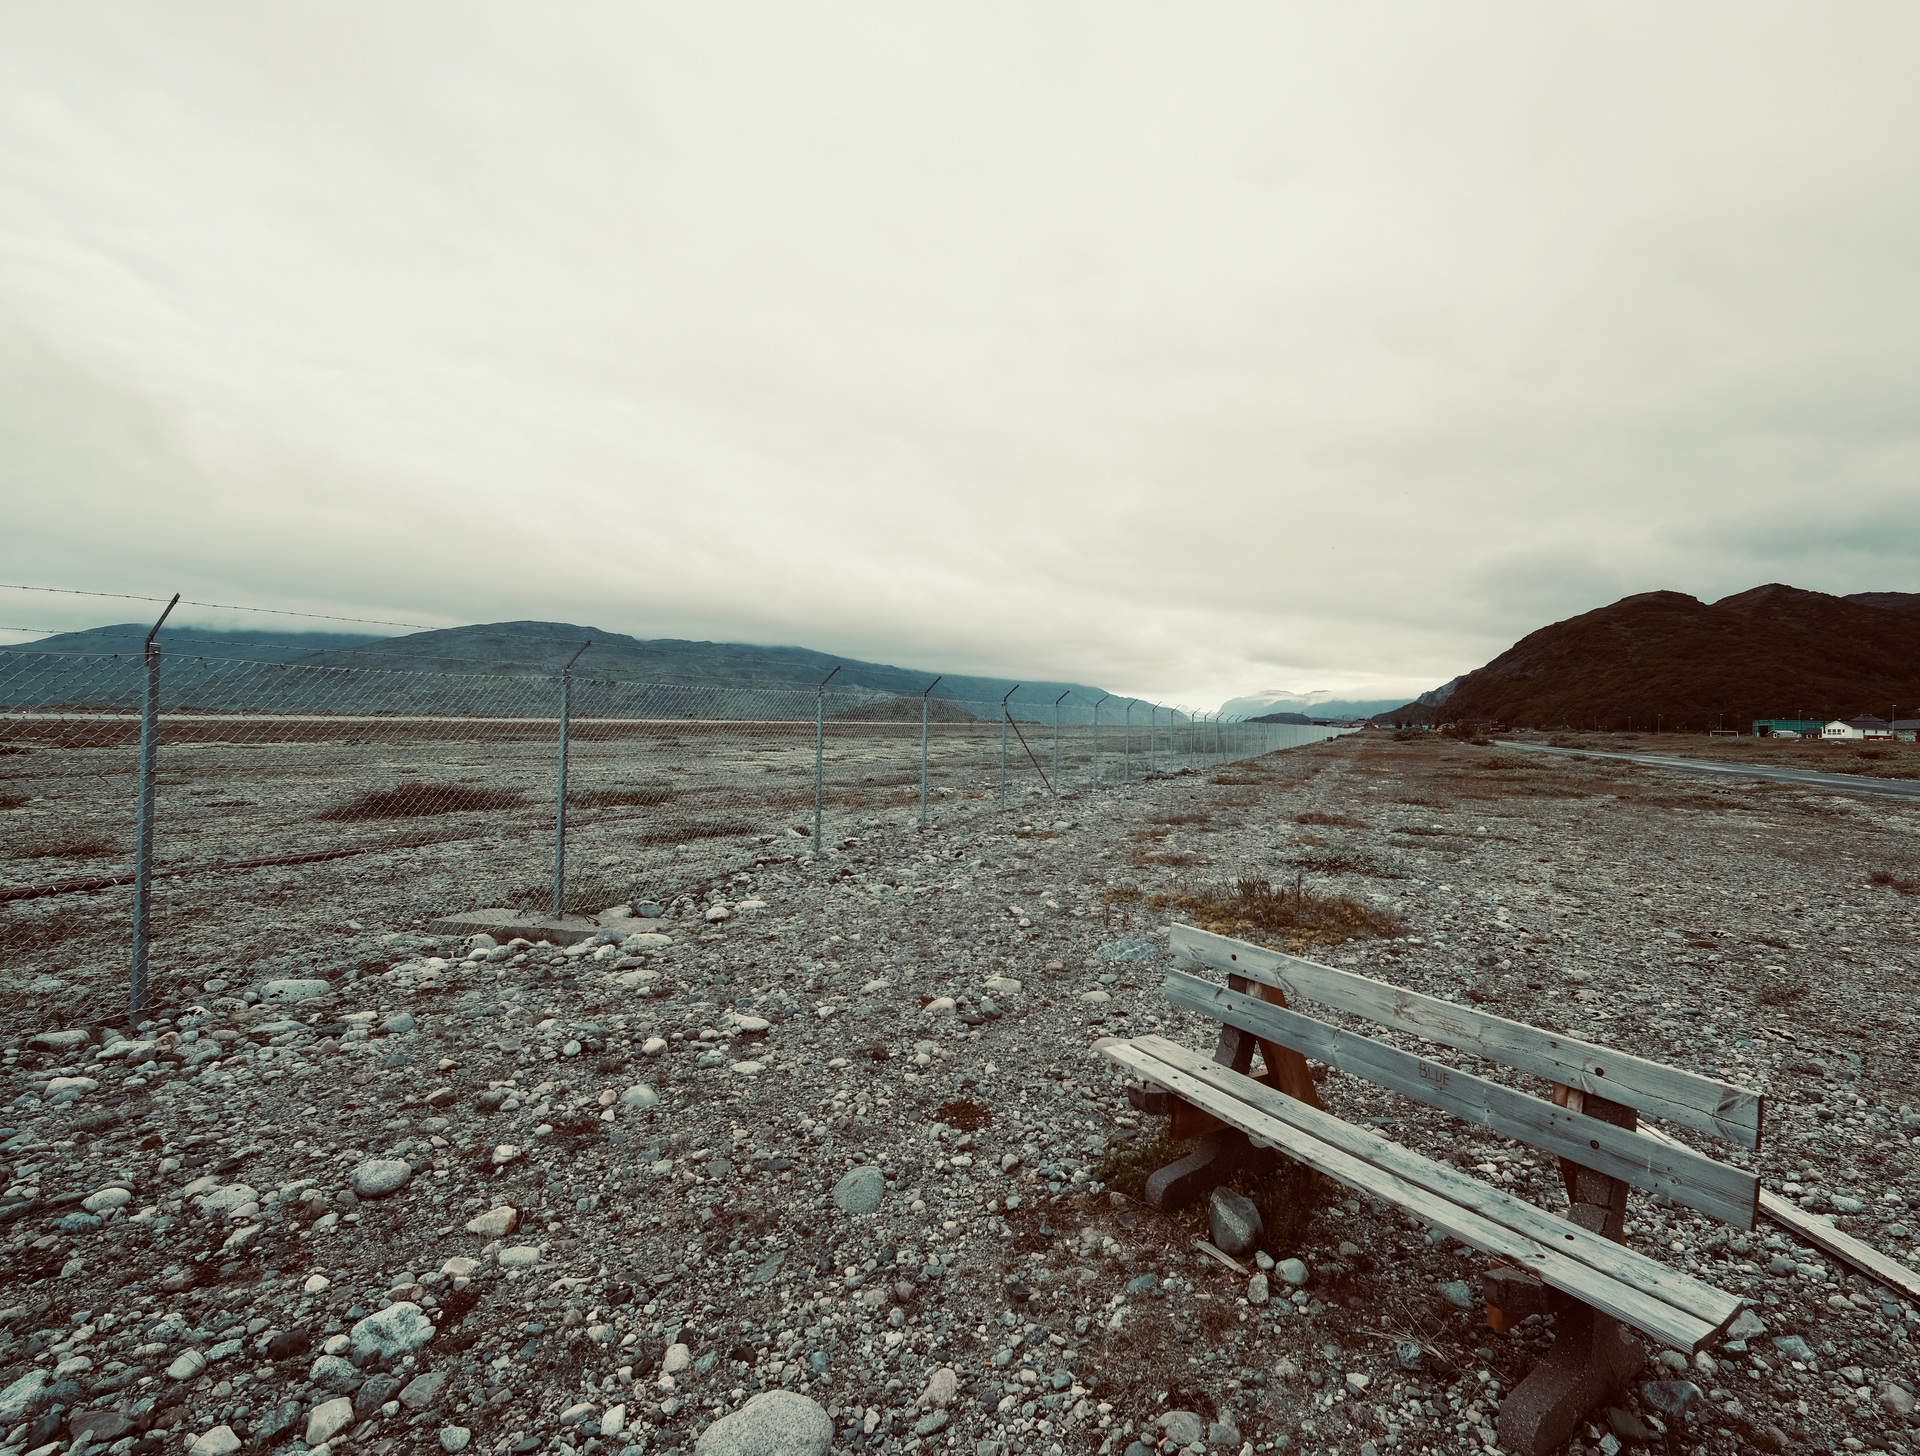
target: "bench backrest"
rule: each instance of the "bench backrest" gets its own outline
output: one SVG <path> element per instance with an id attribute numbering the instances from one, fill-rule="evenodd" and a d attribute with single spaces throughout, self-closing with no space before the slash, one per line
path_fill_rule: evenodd
<path id="1" fill-rule="evenodd" d="M 1571 1109 L 1303 1015 L 1294 1006 L 1309 1000 L 1542 1077 L 1573 1089 L 1757 1149 L 1763 1128 L 1763 1098 L 1747 1089 L 1410 991 L 1369 978 L 1186 926 L 1175 926 L 1170 941 L 1177 965 L 1207 968 L 1281 991 L 1290 1005 L 1286 1008 L 1177 970 L 1169 972 L 1165 993 L 1170 1002 L 1433 1105 L 1502 1134 L 1643 1188 L 1652 1189 L 1742 1229 L 1752 1228 L 1758 1205 L 1758 1177 L 1676 1144 L 1603 1122 Z"/>

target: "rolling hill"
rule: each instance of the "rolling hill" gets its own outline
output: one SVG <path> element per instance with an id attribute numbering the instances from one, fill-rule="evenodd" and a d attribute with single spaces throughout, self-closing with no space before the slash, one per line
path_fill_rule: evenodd
<path id="1" fill-rule="evenodd" d="M 446 689 L 485 696 L 487 679 L 504 690 L 511 679 L 554 679 L 587 641 L 573 671 L 583 693 L 593 684 L 661 684 L 696 690 L 758 690 L 759 696 L 740 711 L 783 712 L 786 695 L 811 692 L 831 674 L 830 712 L 920 695 L 937 673 L 870 663 L 801 648 L 662 639 L 646 640 L 583 625 L 547 622 L 506 622 L 430 630 L 387 639 L 334 633 L 248 633 L 232 635 L 195 627 L 160 633 L 159 641 L 173 665 L 163 673 L 170 701 L 241 706 L 240 701 L 202 686 L 185 699 L 171 696 L 187 675 L 181 659 L 195 659 L 201 680 L 210 684 L 228 662 L 270 663 L 311 670 L 300 677 L 265 679 L 247 689 L 267 711 L 324 675 L 330 688 L 312 690 L 359 711 L 399 711 L 412 690 L 406 680 L 383 674 L 447 674 Z M 9 702 L 123 703 L 132 700 L 146 625 L 120 624 L 18 644 L 0 655 L 0 696 Z M 1010 706 L 1016 719 L 1050 721 L 1058 697 L 1062 722 L 1086 722 L 1104 690 L 1075 683 L 1037 681 L 1020 684 Z M 979 705 L 962 716 L 999 717 L 998 702 L 1017 685 L 1013 680 L 953 674 L 932 689 L 936 699 Z"/>
<path id="2" fill-rule="evenodd" d="M 1864 592 L 1848 598 L 1771 583 L 1709 604 L 1675 591 L 1642 593 L 1533 632 L 1485 666 L 1460 678 L 1442 704 L 1411 703 L 1375 717 L 1380 722 L 1497 722 L 1541 728 L 1655 726 L 1702 731 L 1720 725 L 1745 731 L 1755 718 L 1885 715 L 1892 704 L 1920 705 L 1920 595 Z"/>

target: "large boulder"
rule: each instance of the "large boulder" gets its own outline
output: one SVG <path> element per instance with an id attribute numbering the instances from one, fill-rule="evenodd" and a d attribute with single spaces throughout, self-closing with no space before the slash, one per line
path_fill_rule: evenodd
<path id="1" fill-rule="evenodd" d="M 826 1456 L 832 1442 L 832 1422 L 818 1403 L 793 1391 L 775 1390 L 758 1395 L 737 1411 L 710 1424 L 696 1440 L 694 1456 Z"/>

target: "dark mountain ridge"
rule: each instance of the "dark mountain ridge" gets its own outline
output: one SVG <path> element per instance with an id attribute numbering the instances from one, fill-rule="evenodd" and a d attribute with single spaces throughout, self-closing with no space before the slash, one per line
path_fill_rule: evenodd
<path id="1" fill-rule="evenodd" d="M 1675 591 L 1654 591 L 1635 595 L 1533 632 L 1481 669 L 1463 676 L 1442 704 L 1411 703 L 1376 718 L 1386 722 L 1496 722 L 1540 728 L 1654 726 L 1701 731 L 1722 725 L 1745 731 L 1756 717 L 1837 717 L 1887 711 L 1892 704 L 1920 705 L 1920 594 L 1864 593 L 1845 598 L 1773 583 L 1708 603 Z"/>
<path id="2" fill-rule="evenodd" d="M 905 696 L 917 699 L 938 673 L 872 663 L 802 648 L 666 639 L 644 640 L 594 627 L 566 623 L 519 621 L 435 629 L 386 639 L 339 633 L 222 632 L 194 627 L 162 632 L 157 639 L 168 656 L 274 663 L 303 668 L 448 675 L 473 679 L 554 678 L 579 651 L 575 682 L 647 683 L 708 690 L 754 689 L 764 693 L 810 692 L 832 674 L 828 689 L 832 710 L 845 711 L 847 704 Z M 77 687 L 102 676 L 85 658 L 116 655 L 137 665 L 148 625 L 119 624 L 16 645 L 13 654 L 72 655 L 66 672 L 39 657 L 33 673 L 71 676 Z M 1073 682 L 1029 681 L 1020 683 L 1010 705 L 1016 718 L 1051 720 L 1054 701 L 1065 693 L 1061 721 L 1086 722 L 1104 690 Z M 934 698 L 995 706 L 1017 685 L 1014 679 L 949 674 L 932 689 Z M 0 682 L 21 682 L 28 674 L 24 658 L 16 655 L 12 669 L 0 661 Z M 372 692 L 406 693 L 398 680 L 382 688 L 370 679 L 362 681 L 357 700 Z M 44 680 L 37 687 L 49 700 L 75 696 Z M 755 711 L 773 711 L 774 699 L 766 699 Z M 1119 711 L 1126 699 L 1115 698 L 1110 711 Z"/>

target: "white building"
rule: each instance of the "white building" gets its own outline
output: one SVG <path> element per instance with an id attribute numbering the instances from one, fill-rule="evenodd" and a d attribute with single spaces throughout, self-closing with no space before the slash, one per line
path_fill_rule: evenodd
<path id="1" fill-rule="evenodd" d="M 1826 741 L 1860 741 L 1872 739 L 1889 740 L 1894 739 L 1894 732 L 1887 722 L 1876 717 L 1866 716 L 1850 720 L 1836 720 L 1829 722 L 1822 728 L 1820 737 Z"/>

